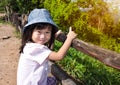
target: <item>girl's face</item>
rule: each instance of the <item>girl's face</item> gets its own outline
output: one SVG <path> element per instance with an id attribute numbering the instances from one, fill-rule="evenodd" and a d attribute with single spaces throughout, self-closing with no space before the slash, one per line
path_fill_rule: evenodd
<path id="1" fill-rule="evenodd" d="M 32 34 L 32 38 L 33 42 L 44 45 L 45 43 L 46 45 L 47 41 L 48 43 L 51 38 L 52 26 L 49 26 L 43 29 L 34 29 Z"/>

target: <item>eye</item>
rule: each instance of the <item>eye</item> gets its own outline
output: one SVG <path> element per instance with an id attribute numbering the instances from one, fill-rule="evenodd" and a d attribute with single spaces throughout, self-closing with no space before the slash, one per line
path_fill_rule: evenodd
<path id="1" fill-rule="evenodd" d="M 51 32 L 49 31 L 47 31 L 46 34 L 51 34 Z"/>
<path id="2" fill-rule="evenodd" d="M 49 33 L 51 32 L 47 32 L 45 33 Z"/>
<path id="3" fill-rule="evenodd" d="M 37 33 L 41 34 L 41 31 L 39 30 L 37 30 Z"/>

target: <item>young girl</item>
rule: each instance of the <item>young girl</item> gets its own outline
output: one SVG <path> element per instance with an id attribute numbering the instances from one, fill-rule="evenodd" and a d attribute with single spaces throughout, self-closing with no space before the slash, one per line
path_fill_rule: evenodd
<path id="1" fill-rule="evenodd" d="M 50 81 L 51 80 L 47 77 L 48 69 L 48 60 L 52 60 L 56 61 L 58 60 L 62 60 L 66 54 L 66 53 L 70 46 L 72 41 L 76 36 L 76 32 L 75 34 L 71 29 L 70 27 L 69 32 L 67 35 L 67 38 L 64 43 L 62 47 L 60 48 L 58 52 L 55 52 L 50 49 L 52 45 L 53 44 L 55 39 L 55 35 L 58 30 L 56 24 L 53 22 L 49 13 L 46 9 L 35 9 L 29 14 L 28 19 L 28 23 L 24 26 L 22 38 L 22 43 L 21 47 L 20 52 L 21 53 L 18 66 L 17 77 L 17 85 L 56 85 L 56 82 Z"/>

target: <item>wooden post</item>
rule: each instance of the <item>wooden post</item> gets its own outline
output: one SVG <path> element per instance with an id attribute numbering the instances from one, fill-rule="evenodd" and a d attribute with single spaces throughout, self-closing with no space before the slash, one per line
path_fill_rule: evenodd
<path id="1" fill-rule="evenodd" d="M 52 75 L 53 75 L 60 81 L 62 85 L 85 85 L 80 81 L 78 81 L 73 78 L 69 75 L 56 64 L 54 62 L 50 61 L 49 62 L 49 66 L 51 69 L 51 71 Z"/>

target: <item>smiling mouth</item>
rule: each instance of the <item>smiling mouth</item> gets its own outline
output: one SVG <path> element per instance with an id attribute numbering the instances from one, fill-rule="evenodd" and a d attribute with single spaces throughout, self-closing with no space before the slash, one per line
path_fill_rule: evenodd
<path id="1" fill-rule="evenodd" d="M 44 42 L 46 40 L 39 40 L 40 42 Z"/>
<path id="2" fill-rule="evenodd" d="M 45 42 L 45 40 L 38 40 L 41 42 Z"/>

